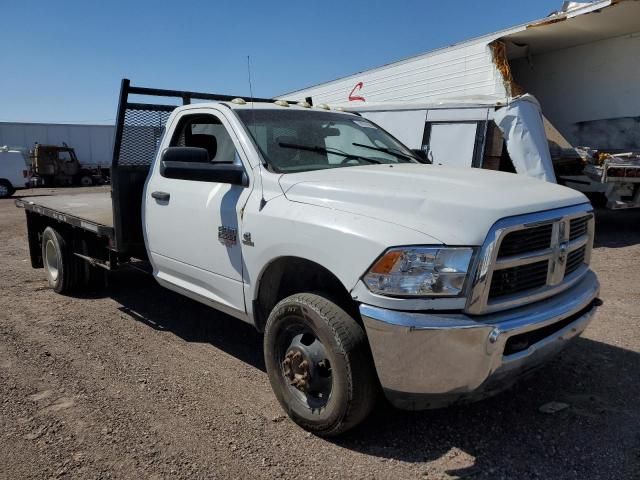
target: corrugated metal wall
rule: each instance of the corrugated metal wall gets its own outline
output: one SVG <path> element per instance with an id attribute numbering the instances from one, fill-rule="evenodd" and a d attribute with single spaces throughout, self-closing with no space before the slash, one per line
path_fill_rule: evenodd
<path id="1" fill-rule="evenodd" d="M 16 123 L 0 122 L 0 146 L 18 147 L 28 149 L 32 148 L 35 142 L 43 144 L 62 145 L 63 141 L 74 148 L 81 164 L 86 165 L 99 165 L 107 167 L 111 165 L 112 150 L 115 127 L 108 125 L 49 124 L 27 123 Z"/>
<path id="2" fill-rule="evenodd" d="M 474 42 L 435 51 L 428 54 L 402 61 L 316 86 L 282 95 L 281 98 L 300 100 L 311 95 L 315 104 L 324 103 L 343 103 L 351 101 L 359 101 L 354 97 L 363 97 L 367 102 L 390 101 L 430 101 L 436 99 L 465 96 L 489 95 L 504 97 L 506 93 L 501 76 L 493 64 L 491 51 L 487 45 L 493 38 L 484 37 Z"/>

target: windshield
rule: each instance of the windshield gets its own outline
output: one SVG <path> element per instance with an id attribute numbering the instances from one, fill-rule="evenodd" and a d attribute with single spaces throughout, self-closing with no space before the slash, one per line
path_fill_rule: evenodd
<path id="1" fill-rule="evenodd" d="M 236 111 L 258 146 L 264 159 L 272 170 L 279 173 L 290 173 L 332 168 L 378 164 L 419 163 L 412 152 L 384 131 L 366 119 L 356 116 L 313 110 L 242 109 Z"/>

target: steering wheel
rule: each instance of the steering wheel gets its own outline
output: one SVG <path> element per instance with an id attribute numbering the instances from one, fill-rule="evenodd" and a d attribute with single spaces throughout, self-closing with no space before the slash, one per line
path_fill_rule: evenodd
<path id="1" fill-rule="evenodd" d="M 355 157 L 346 157 L 339 163 L 342 165 L 344 165 L 350 162 L 356 162 L 360 164 L 363 163 L 369 163 Z"/>
<path id="2" fill-rule="evenodd" d="M 353 161 L 358 162 L 358 164 L 367 165 L 375 164 L 375 162 L 370 162 L 363 158 L 362 158 L 356 156 L 352 157 L 345 157 L 339 164 L 343 165 Z M 389 163 L 389 159 L 379 157 L 375 157 L 371 156 L 365 158 L 376 161 L 381 164 Z"/>

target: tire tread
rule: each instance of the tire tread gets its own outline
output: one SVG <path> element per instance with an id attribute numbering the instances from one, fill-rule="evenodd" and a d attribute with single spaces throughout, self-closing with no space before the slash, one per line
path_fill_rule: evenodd
<path id="1" fill-rule="evenodd" d="M 378 385 L 368 344 L 367 338 L 363 329 L 354 319 L 341 308 L 321 293 L 298 293 L 284 299 L 277 304 L 269 317 L 265 331 L 269 330 L 270 324 L 275 321 L 277 312 L 284 306 L 294 302 L 312 309 L 324 320 L 332 332 L 334 339 L 344 354 L 349 375 L 347 377 L 349 381 L 348 390 L 349 399 L 348 408 L 344 415 L 329 428 L 318 430 L 316 426 L 311 424 L 306 424 L 302 426 L 323 436 L 334 436 L 352 428 L 363 420 L 371 411 L 376 403 L 378 391 Z"/>

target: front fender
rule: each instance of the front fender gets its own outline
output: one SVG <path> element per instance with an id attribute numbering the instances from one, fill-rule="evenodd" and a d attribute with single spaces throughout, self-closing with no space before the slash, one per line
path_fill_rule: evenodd
<path id="1" fill-rule="evenodd" d="M 251 244 L 243 243 L 243 256 L 245 264 L 245 303 L 250 311 L 252 303 L 257 297 L 259 280 L 269 264 L 278 258 L 286 256 L 298 257 L 320 264 L 335 275 L 347 291 L 351 291 L 368 268 L 387 248 L 394 246 L 423 244 L 427 245 L 440 244 L 434 239 L 418 231 L 372 218 L 323 207 L 292 202 L 282 196 L 268 202 L 262 210 L 249 207 L 244 211 L 243 232 L 251 232 Z"/>

